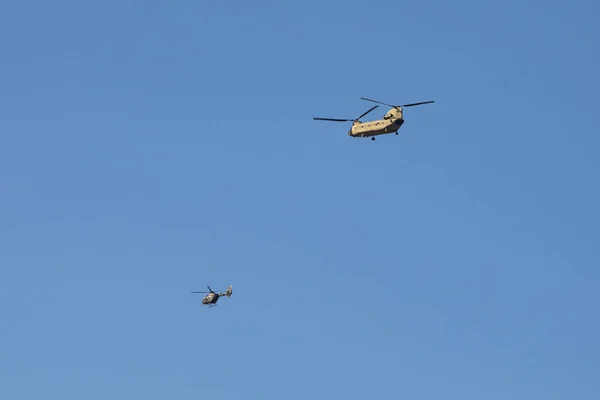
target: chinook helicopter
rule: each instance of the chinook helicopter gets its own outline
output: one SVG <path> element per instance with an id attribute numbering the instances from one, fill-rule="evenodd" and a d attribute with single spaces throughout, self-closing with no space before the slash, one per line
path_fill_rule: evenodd
<path id="1" fill-rule="evenodd" d="M 362 97 L 360 99 L 392 107 L 383 117 L 383 119 L 363 122 L 359 120 L 379 106 L 374 106 L 356 119 L 344 119 L 324 118 L 314 117 L 315 120 L 342 122 L 352 121 L 352 125 L 347 134 L 352 137 L 371 137 L 371 140 L 375 140 L 375 136 L 394 133 L 398 136 L 398 131 L 404 123 L 403 111 L 402 107 L 409 107 L 426 104 L 434 103 L 434 101 L 429 101 L 399 105 L 393 105 Z"/>
<path id="2" fill-rule="evenodd" d="M 223 293 L 219 293 L 215 292 L 208 286 L 209 292 L 194 291 L 189 293 L 207 293 L 207 295 L 202 299 L 202 303 L 203 305 L 207 305 L 210 307 L 216 306 L 218 301 L 221 296 L 226 296 L 229 298 L 232 294 L 232 286 L 230 285 L 227 290 Z"/>

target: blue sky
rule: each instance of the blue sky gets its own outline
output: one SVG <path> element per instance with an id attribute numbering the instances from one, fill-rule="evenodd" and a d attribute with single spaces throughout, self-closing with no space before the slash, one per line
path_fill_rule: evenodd
<path id="1" fill-rule="evenodd" d="M 173 399 L 177 398 L 280 399 L 386 397 L 420 399 L 597 399 L 600 392 L 598 229 L 600 214 L 597 107 L 599 102 L 597 1 L 412 2 L 277 2 L 117 1 L 60 1 L 4 2 L 0 5 L 2 72 L 0 79 L 0 368 L 0 397 L 14 399 Z M 348 124 L 313 121 L 312 117 L 354 118 L 371 107 L 361 96 L 396 104 L 432 100 L 437 103 L 408 109 L 399 135 L 381 136 L 375 142 L 347 137 Z M 231 284 L 235 294 L 212 309 L 203 308 L 191 290 L 224 289 Z M 380 117 L 387 110 L 382 106 L 369 116 Z"/>

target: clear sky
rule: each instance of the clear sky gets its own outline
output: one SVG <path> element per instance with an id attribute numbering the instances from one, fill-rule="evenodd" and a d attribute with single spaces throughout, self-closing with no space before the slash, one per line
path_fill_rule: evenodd
<path id="1" fill-rule="evenodd" d="M 600 399 L 600 306 L 598 110 L 600 57 L 597 1 L 305 1 L 20 1 L 0 2 L 0 398 L 13 400 L 198 399 L 356 399 L 375 398 L 437 400 Z M 396 104 L 433 100 L 437 103 L 408 109 L 399 135 L 380 136 L 376 141 L 348 138 L 349 123 L 312 121 L 312 117 L 354 118 L 371 107 L 361 96 Z M 233 284 L 233 296 L 208 310 L 192 292 L 208 286 L 220 291 Z M 368 116 L 380 117 L 388 110 L 382 106 Z"/>

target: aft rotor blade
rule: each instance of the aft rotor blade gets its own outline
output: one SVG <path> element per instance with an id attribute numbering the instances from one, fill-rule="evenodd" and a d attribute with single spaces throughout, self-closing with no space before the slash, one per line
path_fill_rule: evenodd
<path id="1" fill-rule="evenodd" d="M 313 120 L 331 121 L 338 122 L 343 122 L 354 121 L 351 119 L 342 119 L 326 118 L 322 118 L 314 117 Z"/>
<path id="2" fill-rule="evenodd" d="M 420 105 L 434 103 L 434 101 L 424 101 L 426 102 L 422 102 L 407 104 L 400 106 L 401 107 L 408 107 Z"/>
<path id="3" fill-rule="evenodd" d="M 367 101 L 378 103 L 391 107 L 408 107 L 426 104 L 434 103 L 434 101 L 430 101 L 414 103 L 407 104 L 401 105 L 393 105 L 386 103 L 380 102 L 375 100 L 362 97 L 360 98 Z"/>
<path id="4" fill-rule="evenodd" d="M 377 106 L 375 106 L 373 107 L 367 111 L 357 118 L 355 119 L 358 120 L 366 115 L 375 109 L 379 107 Z"/>
<path id="5" fill-rule="evenodd" d="M 372 102 L 384 105 L 391 107 L 397 107 L 397 106 L 389 104 L 374 100 L 362 97 L 359 99 L 361 99 Z"/>

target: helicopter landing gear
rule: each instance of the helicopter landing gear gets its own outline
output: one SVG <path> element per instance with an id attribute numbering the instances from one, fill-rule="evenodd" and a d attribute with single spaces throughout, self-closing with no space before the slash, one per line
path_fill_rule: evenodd
<path id="1" fill-rule="evenodd" d="M 375 137 L 371 137 L 371 140 L 374 141 L 375 139 Z"/>
<path id="2" fill-rule="evenodd" d="M 395 132 L 395 135 L 398 135 L 398 132 Z"/>

